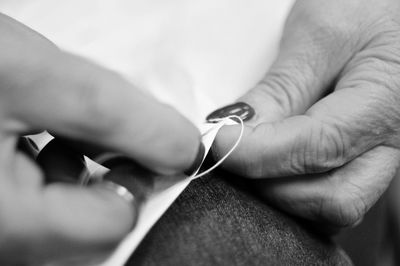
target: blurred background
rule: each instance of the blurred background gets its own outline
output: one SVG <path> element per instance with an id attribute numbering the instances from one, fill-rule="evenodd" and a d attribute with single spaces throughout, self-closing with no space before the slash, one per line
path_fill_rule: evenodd
<path id="1" fill-rule="evenodd" d="M 399 224 L 399 207 L 400 176 L 398 172 L 389 189 L 377 203 L 366 215 L 364 219 L 359 225 L 354 228 L 347 229 L 340 233 L 335 239 L 351 258 L 354 265 L 373 266 L 393 266 L 400 265 Z"/>

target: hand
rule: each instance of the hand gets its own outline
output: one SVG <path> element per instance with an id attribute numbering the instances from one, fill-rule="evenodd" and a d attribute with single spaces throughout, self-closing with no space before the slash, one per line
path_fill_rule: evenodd
<path id="1" fill-rule="evenodd" d="M 241 144 L 223 166 L 235 173 L 261 180 L 256 183 L 262 195 L 286 211 L 305 218 L 335 227 L 350 226 L 359 222 L 367 211 L 387 188 L 399 165 L 400 157 L 400 2 L 392 0 L 321 1 L 316 0 L 298 1 L 294 5 L 285 27 L 279 55 L 272 67 L 261 82 L 237 101 L 247 103 L 255 109 L 255 116 L 246 123 L 246 130 Z M 239 133 L 238 125 L 221 129 L 214 147 L 214 153 L 217 157 L 224 154 L 231 148 Z M 233 106 L 215 112 L 210 117 L 232 113 Z"/>
<path id="2" fill-rule="evenodd" d="M 83 59 L 61 51 L 42 36 L 8 17 L 0 15 L 0 195 L 0 263 L 44 260 L 57 256 L 66 256 L 99 253 L 110 249 L 131 229 L 136 210 L 116 194 L 100 186 L 85 188 L 61 183 L 43 184 L 43 171 L 23 152 L 16 147 L 19 136 L 33 131 L 46 129 L 60 136 L 101 145 L 103 149 L 121 152 L 153 170 L 168 174 L 182 171 L 189 168 L 197 153 L 200 138 L 197 129 L 173 109 L 156 101 L 130 84 L 118 75 Z M 64 150 L 64 154 L 53 154 L 50 171 L 58 173 L 62 176 L 79 173 L 79 156 L 67 156 L 70 152 Z M 19 146 L 22 150 L 29 151 L 29 140 L 22 139 Z"/>

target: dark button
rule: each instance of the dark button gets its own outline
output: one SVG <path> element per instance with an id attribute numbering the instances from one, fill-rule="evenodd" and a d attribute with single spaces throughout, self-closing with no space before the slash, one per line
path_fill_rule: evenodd
<path id="1" fill-rule="evenodd" d="M 214 123 L 219 122 L 220 119 L 228 117 L 234 115 L 240 117 L 243 121 L 247 121 L 254 117 L 255 113 L 254 109 L 249 105 L 247 103 L 241 102 L 237 102 L 239 103 L 232 104 L 218 109 L 207 116 L 206 121 L 210 123 Z"/>

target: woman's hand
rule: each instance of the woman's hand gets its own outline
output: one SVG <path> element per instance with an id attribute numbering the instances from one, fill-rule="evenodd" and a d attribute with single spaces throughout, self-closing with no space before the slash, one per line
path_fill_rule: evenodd
<path id="1" fill-rule="evenodd" d="M 153 170 L 167 174 L 186 170 L 194 161 L 199 145 L 199 133 L 193 125 L 171 108 L 156 101 L 133 86 L 116 74 L 83 59 L 61 51 L 37 33 L 6 16 L 0 14 L 0 199 L 0 264 L 10 261 L 35 261 L 54 257 L 103 252 L 113 246 L 131 229 L 136 210 L 116 194 L 99 186 L 86 188 L 59 183 L 44 186 L 42 170 L 22 150 L 27 151 L 31 145 L 27 139 L 21 139 L 17 149 L 17 143 L 21 135 L 34 131 L 46 129 L 60 136 L 101 145 L 103 148 L 121 152 Z M 52 163 L 41 162 L 50 167 L 59 164 L 51 173 L 60 173 L 60 179 L 71 173 L 78 174 L 79 156 L 69 159 L 62 154 L 49 157 Z"/>
<path id="2" fill-rule="evenodd" d="M 299 0 L 295 4 L 287 21 L 278 58 L 263 80 L 254 88 L 237 101 L 247 103 L 255 109 L 255 116 L 246 123 L 245 135 L 239 147 L 225 163 L 225 168 L 248 177 L 261 180 L 256 184 L 263 195 L 280 207 L 298 216 L 339 227 L 356 224 L 387 188 L 400 163 L 400 2 L 393 0 L 372 0 L 340 1 Z M 236 126 L 222 128 L 213 149 L 216 156 L 225 154 L 237 137 L 240 129 Z M 210 116 L 221 116 L 231 113 L 234 107 L 228 107 Z"/>

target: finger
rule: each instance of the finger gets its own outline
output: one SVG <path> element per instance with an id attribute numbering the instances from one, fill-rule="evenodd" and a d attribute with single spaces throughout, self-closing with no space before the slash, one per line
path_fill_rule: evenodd
<path id="1" fill-rule="evenodd" d="M 321 173 L 339 167 L 372 148 L 382 144 L 394 147 L 399 147 L 399 139 L 395 132 L 398 122 L 399 113 L 396 108 L 391 107 L 397 105 L 398 97 L 393 91 L 397 85 L 396 81 L 391 74 L 400 69 L 399 65 L 390 61 L 374 62 L 368 55 L 372 52 L 379 54 L 379 51 L 366 51 L 356 56 L 348 65 L 336 87 L 335 91 L 316 103 L 303 115 L 294 116 L 272 123 L 261 123 L 254 127 L 249 127 L 245 133 L 241 144 L 238 148 L 226 162 L 226 167 L 232 167 L 233 170 L 248 176 L 256 177 L 296 175 L 308 173 Z M 217 149 L 222 155 L 231 147 L 232 143 L 237 137 L 237 127 L 226 127 L 221 130 L 216 143 Z"/>
<path id="2" fill-rule="evenodd" d="M 23 34 L 28 30 L 22 25 L 15 22 L 8 24 L 3 24 L 2 31 L 5 40 L 11 34 L 10 43 L 1 43 L 8 51 L 7 55 L 1 54 L 6 60 L 0 60 L 0 79 L 9 89 L 2 91 L 2 108 L 8 119 L 3 123 L 9 131 L 25 131 L 30 128 L 45 128 L 61 135 L 101 144 L 108 148 L 123 152 L 135 158 L 141 163 L 158 171 L 173 172 L 187 169 L 194 160 L 199 147 L 200 136 L 197 129 L 187 120 L 174 109 L 158 102 L 153 98 L 133 86 L 119 75 L 76 56 L 51 48 L 24 47 L 21 43 L 29 43 L 32 34 Z M 43 47 L 49 47 L 46 40 L 42 38 Z"/>
<path id="3" fill-rule="evenodd" d="M 73 142 L 57 139 L 52 140 L 40 153 L 36 160 L 44 173 L 46 182 L 48 183 L 61 182 L 79 185 L 81 180 L 77 180 L 87 168 L 83 156 L 76 150 L 70 148 L 67 144 Z M 135 197 L 141 203 L 149 192 L 151 192 L 154 185 L 153 180 L 154 173 L 148 170 L 126 157 L 110 154 L 110 156 L 104 156 L 105 160 L 99 163 L 111 170 L 100 178 L 111 181 L 128 189 Z"/>
<path id="4" fill-rule="evenodd" d="M 224 164 L 226 168 L 249 177 L 257 178 L 296 175 L 308 173 L 322 173 L 343 165 L 360 154 L 382 143 L 385 135 L 377 136 L 369 132 L 371 122 L 368 120 L 374 120 L 374 112 L 366 114 L 363 106 L 351 105 L 357 110 L 352 117 L 346 115 L 335 117 L 330 114 L 323 118 L 321 113 L 315 116 L 311 115 L 294 116 L 278 122 L 261 124 L 251 130 L 246 131 L 239 145 Z M 224 155 L 232 144 L 231 140 L 237 138 L 236 127 L 226 127 L 220 130 L 220 137 L 214 146 Z M 337 96 L 328 96 L 333 99 Z"/>
<path id="5" fill-rule="evenodd" d="M 72 258 L 76 256 L 96 256 L 108 254 L 115 246 L 131 229 L 137 213 L 137 209 L 116 193 L 101 185 L 85 188 L 70 184 L 56 183 L 43 187 L 39 181 L 33 186 L 22 183 L 6 193 L 2 193 L 1 209 L 2 217 L 2 243 L 9 243 L 9 245 L 0 244 L 1 259 L 13 259 L 20 258 L 29 262 L 41 260 Z M 40 173 L 29 159 L 22 155 L 16 157 L 17 181 L 38 180 L 42 178 Z"/>
<path id="6" fill-rule="evenodd" d="M 262 123 L 253 129 L 246 131 L 240 144 L 225 163 L 225 167 L 232 170 L 250 177 L 269 177 L 295 175 L 310 173 L 322 173 L 343 165 L 361 154 L 378 145 L 384 143 L 390 133 L 390 127 L 385 113 L 376 112 L 376 108 L 367 109 L 364 107 L 370 105 L 369 95 L 365 90 L 361 91 L 357 89 L 339 90 L 330 95 L 316 105 L 305 115 L 291 117 L 278 122 L 270 123 Z M 231 140 L 237 138 L 236 127 L 226 127 L 220 130 L 221 136 L 215 144 L 223 154 L 232 145 Z"/>
<path id="7" fill-rule="evenodd" d="M 256 180 L 256 186 L 264 197 L 275 204 L 279 207 L 293 214 L 325 225 L 329 225 L 335 228 L 350 226 L 357 224 L 380 197 L 389 185 L 399 166 L 400 162 L 400 152 L 392 148 L 381 146 L 373 149 L 340 168 L 324 174 L 308 175 L 295 178 L 290 177 L 277 179 Z"/>
<path id="8" fill-rule="evenodd" d="M 303 115 L 315 102 L 328 93 L 334 84 L 334 80 L 358 48 L 355 42 L 338 28 L 317 26 L 304 17 L 302 13 L 289 16 L 284 32 L 278 57 L 264 78 L 254 88 L 237 100 L 241 102 L 245 102 L 255 109 L 254 117 L 247 117 L 245 133 L 243 137 L 243 150 L 239 149 L 234 156 L 227 159 L 227 168 L 235 165 L 234 170 L 242 174 L 257 175 L 264 174 L 264 170 L 259 168 L 261 163 L 266 167 L 260 160 L 253 160 L 263 154 L 262 150 L 275 150 L 259 142 L 272 142 L 279 143 L 280 137 L 274 134 L 287 136 L 297 127 L 306 128 L 303 123 L 316 125 L 315 121 L 309 121 L 305 116 L 293 121 L 281 123 L 277 122 L 296 115 Z M 214 155 L 217 159 L 225 154 L 232 146 L 240 132 L 240 126 L 233 126 L 228 129 L 224 127 L 218 134 L 213 150 Z M 238 107 L 234 105 L 224 108 L 225 112 L 218 110 L 209 116 L 209 118 L 223 114 L 229 115 Z M 259 126 L 260 124 L 276 122 L 275 124 Z M 299 26 L 298 20 L 307 24 Z M 248 169 L 253 169 L 254 173 L 249 173 Z M 279 129 L 288 130 L 290 132 L 283 132 Z M 266 131 L 269 135 L 263 135 Z"/>

